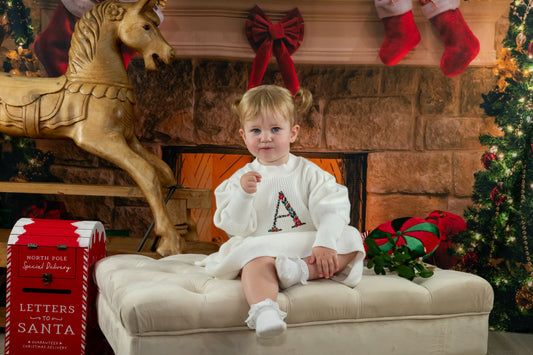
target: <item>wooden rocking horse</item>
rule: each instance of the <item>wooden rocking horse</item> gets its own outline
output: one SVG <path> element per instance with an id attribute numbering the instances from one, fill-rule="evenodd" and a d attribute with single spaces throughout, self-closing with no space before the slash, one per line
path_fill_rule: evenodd
<path id="1" fill-rule="evenodd" d="M 65 75 L 55 78 L 33 78 L 16 76 L 5 73 L 0 73 L 0 131 L 11 136 L 22 136 L 34 138 L 70 138 L 81 148 L 113 163 L 130 174 L 143 192 L 154 215 L 156 234 L 162 238 L 156 251 L 163 256 L 177 254 L 181 251 L 180 237 L 169 219 L 162 193 L 162 186 L 170 186 L 176 183 L 171 169 L 160 159 L 143 148 L 134 133 L 134 93 L 128 77 L 120 50 L 121 42 L 143 55 L 146 70 L 157 70 L 156 56 L 167 65 L 174 59 L 174 51 L 162 36 L 158 28 L 160 20 L 155 11 L 156 0 L 139 0 L 134 3 L 124 3 L 109 0 L 96 5 L 79 20 L 72 37 L 68 68 Z"/>

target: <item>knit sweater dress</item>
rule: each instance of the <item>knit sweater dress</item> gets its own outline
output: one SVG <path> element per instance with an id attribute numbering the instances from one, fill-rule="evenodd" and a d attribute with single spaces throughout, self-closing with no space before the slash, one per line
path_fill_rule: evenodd
<path id="1" fill-rule="evenodd" d="M 304 258 L 311 255 L 313 247 L 320 246 L 335 249 L 339 255 L 358 251 L 357 256 L 345 269 L 337 273 L 333 278 L 353 288 L 361 279 L 365 253 L 361 236 L 358 230 L 349 225 L 350 204 L 346 187 L 338 184 L 333 176 L 306 159 L 291 154 L 287 163 L 279 166 L 265 166 L 259 163 L 257 159 L 242 168 L 216 188 L 215 193 L 217 207 L 214 217 L 214 224 L 226 232 L 231 237 L 217 252 L 208 256 L 197 264 L 206 266 L 207 272 L 218 278 L 232 279 L 236 277 L 244 265 L 255 258 L 265 256 L 275 257 L 281 255 Z M 255 194 L 247 194 L 240 185 L 240 176 L 251 171 L 257 171 L 262 177 Z"/>

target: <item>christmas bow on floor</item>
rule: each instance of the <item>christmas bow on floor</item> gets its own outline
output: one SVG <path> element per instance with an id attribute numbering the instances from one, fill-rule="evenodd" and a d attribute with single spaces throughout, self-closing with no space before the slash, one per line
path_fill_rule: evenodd
<path id="1" fill-rule="evenodd" d="M 245 33 L 251 46 L 256 53 L 250 77 L 249 89 L 260 85 L 272 54 L 276 57 L 281 74 L 286 87 L 294 95 L 299 89 L 299 83 L 291 56 L 299 47 L 304 35 L 304 24 L 303 19 L 298 9 L 296 8 L 287 13 L 277 24 L 273 24 L 261 8 L 255 6 L 250 12 L 247 20 L 245 24 Z"/>

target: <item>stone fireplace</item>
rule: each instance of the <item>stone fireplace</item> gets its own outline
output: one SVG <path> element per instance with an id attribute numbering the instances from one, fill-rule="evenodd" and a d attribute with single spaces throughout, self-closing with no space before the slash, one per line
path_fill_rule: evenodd
<path id="1" fill-rule="evenodd" d="M 260 4 L 274 22 L 293 7 L 298 6 L 306 23 L 305 41 L 293 57 L 300 84 L 312 92 L 314 98 L 312 110 L 299 121 L 302 129 L 293 151 L 297 154 L 361 157 L 359 175 L 347 176 L 345 184 L 353 184 L 350 178 L 362 180 L 356 191 L 363 200 L 351 201 L 360 207 L 355 225 L 363 229 L 371 229 L 393 218 L 409 216 L 426 217 L 432 210 L 444 210 L 461 215 L 471 201 L 474 172 L 481 168 L 480 158 L 484 150 L 477 139 L 480 134 L 500 134 L 491 118 L 486 116 L 481 108 L 482 94 L 488 92 L 496 82 L 491 67 L 506 27 L 504 19 L 507 2 L 498 0 L 492 2 L 490 7 L 478 2 L 464 2 L 461 6 L 464 17 L 480 40 L 482 49 L 477 59 L 459 76 L 451 78 L 444 77 L 438 66 L 442 46 L 437 35 L 415 6 L 415 18 L 422 36 L 422 43 L 397 66 L 387 67 L 380 63 L 377 54 L 383 38 L 383 28 L 370 1 L 309 1 L 300 0 L 288 5 L 284 2 L 268 1 Z M 175 168 L 175 149 L 243 150 L 237 120 L 230 112 L 230 103 L 247 89 L 253 54 L 242 31 L 247 12 L 256 3 L 244 0 L 228 2 L 199 0 L 193 1 L 169 1 L 161 29 L 170 44 L 175 47 L 179 57 L 172 65 L 157 72 L 145 72 L 141 59 L 133 59 L 129 69 L 130 77 L 136 88 L 138 122 L 137 133 L 141 141 Z M 133 184 L 128 175 L 111 165 L 80 150 L 69 141 L 38 141 L 39 148 L 53 152 L 57 159 L 52 171 L 66 182 L 101 184 Z M 151 213 L 144 201 L 115 198 L 65 198 L 69 211 L 77 217 L 101 220 L 113 229 L 130 229 L 134 235 L 142 235 L 152 220 Z M 262 82 L 283 85 L 276 63 L 272 61 Z M 47 4 L 42 13 L 43 25 L 52 8 Z"/>

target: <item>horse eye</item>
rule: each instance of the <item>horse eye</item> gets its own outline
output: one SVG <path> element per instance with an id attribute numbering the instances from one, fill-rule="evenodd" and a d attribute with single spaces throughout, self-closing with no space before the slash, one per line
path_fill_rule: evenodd
<path id="1" fill-rule="evenodd" d="M 150 26 L 147 24 L 143 26 L 143 29 L 147 31 L 150 29 Z"/>

